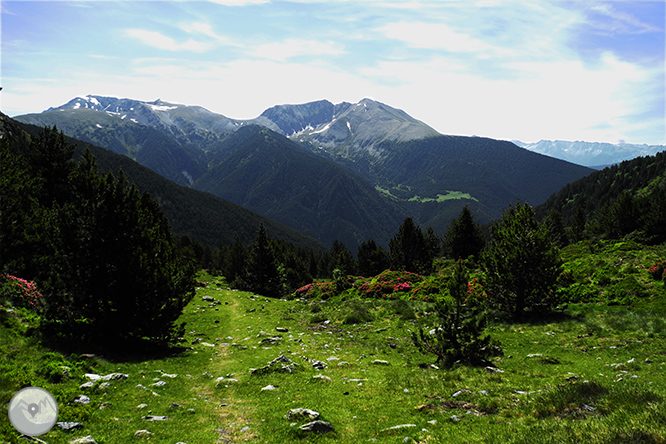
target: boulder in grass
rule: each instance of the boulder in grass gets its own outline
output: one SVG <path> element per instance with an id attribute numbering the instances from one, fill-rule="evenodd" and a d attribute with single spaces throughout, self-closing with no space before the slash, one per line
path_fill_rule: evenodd
<path id="1" fill-rule="evenodd" d="M 321 433 L 334 432 L 334 429 L 330 423 L 330 422 L 319 420 L 314 420 L 316 421 L 309 422 L 300 426 L 300 430 L 308 432 L 314 432 Z"/>
<path id="2" fill-rule="evenodd" d="M 93 437 L 90 435 L 87 436 L 78 438 L 69 441 L 69 444 L 97 444 Z"/>
<path id="3" fill-rule="evenodd" d="M 319 419 L 320 413 L 310 409 L 304 408 L 297 408 L 295 409 L 290 409 L 286 415 L 286 419 L 291 420 L 300 420 L 304 419 L 309 421 L 313 421 Z"/>

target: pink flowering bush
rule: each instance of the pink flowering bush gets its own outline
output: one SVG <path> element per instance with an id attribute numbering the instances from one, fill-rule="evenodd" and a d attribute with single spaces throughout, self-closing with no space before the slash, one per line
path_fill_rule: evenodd
<path id="1" fill-rule="evenodd" d="M 664 272 L 666 268 L 666 261 L 664 261 L 655 264 L 649 268 L 648 272 L 653 279 L 656 280 L 661 280 L 664 276 Z"/>
<path id="2" fill-rule="evenodd" d="M 7 274 L 0 275 L 0 298 L 5 298 L 10 300 L 17 307 L 27 308 L 34 311 L 40 311 L 44 306 L 43 295 L 38 291 L 34 281 L 28 281 L 24 279 Z"/>
<path id="3" fill-rule="evenodd" d="M 294 298 L 300 298 L 305 299 L 316 298 L 327 299 L 335 295 L 337 290 L 336 284 L 333 280 L 332 282 L 314 283 L 308 284 L 298 289 L 294 293 Z"/>
<path id="4" fill-rule="evenodd" d="M 423 276 L 414 273 L 401 271 L 392 271 L 386 270 L 375 277 L 370 279 L 359 280 L 355 283 L 354 287 L 362 298 L 375 298 L 379 299 L 386 298 L 391 299 L 406 298 L 410 297 L 415 287 L 423 280 Z"/>

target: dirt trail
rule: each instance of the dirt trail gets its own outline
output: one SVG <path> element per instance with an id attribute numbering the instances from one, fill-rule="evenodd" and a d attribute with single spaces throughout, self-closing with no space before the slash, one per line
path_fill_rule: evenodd
<path id="1" fill-rule="evenodd" d="M 198 394 L 204 394 L 211 404 L 215 406 L 214 428 L 220 436 L 218 442 L 242 442 L 247 439 L 255 439 L 256 425 L 252 426 L 253 415 L 253 406 L 247 401 L 236 396 L 235 386 L 239 382 L 229 382 L 223 390 L 215 390 L 215 382 L 211 381 L 208 385 L 191 387 Z M 237 312 L 239 304 L 237 298 L 232 291 L 224 291 L 222 299 L 226 304 L 218 306 L 220 311 L 225 310 L 229 313 L 229 321 L 224 329 L 223 337 L 233 336 L 236 328 Z M 231 346 L 217 346 L 216 350 L 219 354 L 215 356 L 208 367 L 211 374 L 217 377 L 229 374 L 230 364 L 234 359 L 230 352 Z M 244 375 L 237 375 L 232 377 L 240 380 Z M 247 426 L 246 431 L 241 431 Z"/>

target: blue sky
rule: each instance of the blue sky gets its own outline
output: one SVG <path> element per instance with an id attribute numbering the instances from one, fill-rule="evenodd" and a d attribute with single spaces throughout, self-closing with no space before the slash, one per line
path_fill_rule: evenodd
<path id="1" fill-rule="evenodd" d="M 444 134 L 473 135 L 530 142 L 546 139 L 665 144 L 665 1 L 654 1 L 436 0 L 408 1 L 298 0 L 293 2 L 260 0 L 165 1 L 86 1 L 1 1 L 1 111 L 11 116 L 40 111 L 65 103 L 74 97 L 90 94 L 198 105 L 232 118 L 253 118 L 272 105 L 320 100 L 357 102 L 366 96 L 401 109 Z"/>

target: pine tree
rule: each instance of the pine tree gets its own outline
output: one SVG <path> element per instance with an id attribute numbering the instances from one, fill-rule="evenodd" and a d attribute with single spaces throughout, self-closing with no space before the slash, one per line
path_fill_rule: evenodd
<path id="1" fill-rule="evenodd" d="M 390 264 L 388 253 L 382 248 L 376 244 L 375 240 L 369 240 L 360 244 L 358 248 L 358 266 L 359 272 L 362 276 L 369 277 L 378 275 L 383 271 L 389 268 Z"/>
<path id="2" fill-rule="evenodd" d="M 455 266 L 454 275 L 447 287 L 449 297 L 437 302 L 435 307 L 437 323 L 431 331 L 427 333 L 420 327 L 418 334 L 412 331 L 412 340 L 414 344 L 421 352 L 433 354 L 437 357 L 436 363 L 445 367 L 450 367 L 457 363 L 469 365 L 487 365 L 489 357 L 501 355 L 502 351 L 500 346 L 492 341 L 489 335 L 483 333 L 488 322 L 483 308 L 485 301 L 479 300 L 477 295 L 470 294 L 468 290 L 468 275 L 463 261 L 458 261 Z"/>
<path id="3" fill-rule="evenodd" d="M 485 244 L 485 239 L 478 223 L 474 221 L 472 214 L 467 204 L 461 212 L 457 220 L 452 221 L 444 237 L 445 249 L 448 255 L 455 259 L 466 259 L 472 256 L 478 257 Z"/>
<path id="4" fill-rule="evenodd" d="M 391 268 L 395 270 L 402 270 L 417 273 L 429 273 L 432 268 L 432 262 L 434 258 L 432 245 L 429 245 L 424 234 L 420 228 L 416 226 L 412 218 L 408 217 L 403 222 L 395 236 L 389 241 Z"/>
<path id="5" fill-rule="evenodd" d="M 559 251 L 552 241 L 547 229 L 535 221 L 533 209 L 530 205 L 518 202 L 503 213 L 502 219 L 492 227 L 492 238 L 490 246 L 483 254 L 481 265 L 484 272 L 483 286 L 501 310 L 510 314 L 514 320 L 522 320 L 525 310 L 550 310 L 555 303 L 552 294 L 561 271 L 561 261 Z"/>
<path id="6" fill-rule="evenodd" d="M 262 295 L 272 297 L 280 297 L 282 294 L 282 285 L 277 262 L 273 251 L 270 245 L 270 240 L 263 224 L 261 222 L 255 240 L 251 247 L 247 265 L 247 272 L 245 282 L 249 290 Z"/>
<path id="7" fill-rule="evenodd" d="M 553 242 L 557 247 L 561 248 L 569 244 L 568 238 L 565 230 L 563 224 L 560 212 L 556 210 L 552 210 L 548 215 L 544 221 L 544 223 L 550 234 Z"/>

